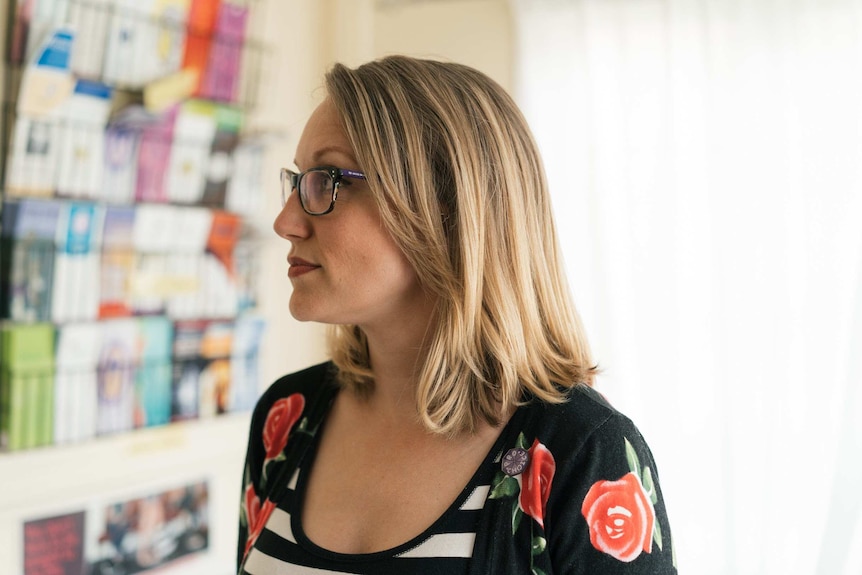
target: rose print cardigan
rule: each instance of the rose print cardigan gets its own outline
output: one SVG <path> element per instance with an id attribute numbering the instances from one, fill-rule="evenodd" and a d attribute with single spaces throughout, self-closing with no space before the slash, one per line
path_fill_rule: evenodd
<path id="1" fill-rule="evenodd" d="M 597 391 L 581 385 L 569 391 L 567 403 L 555 405 L 534 401 L 518 408 L 502 432 L 494 458 L 495 473 L 479 516 L 468 572 L 475 574 L 549 575 L 554 574 L 600 575 L 605 574 L 648 575 L 677 573 L 671 534 L 653 457 L 641 434 L 630 420 L 612 408 Z M 335 367 L 327 362 L 277 380 L 261 398 L 253 413 L 243 486 L 238 547 L 238 573 L 246 573 L 243 563 L 287 493 L 287 484 L 302 461 L 338 390 L 333 380 Z"/>

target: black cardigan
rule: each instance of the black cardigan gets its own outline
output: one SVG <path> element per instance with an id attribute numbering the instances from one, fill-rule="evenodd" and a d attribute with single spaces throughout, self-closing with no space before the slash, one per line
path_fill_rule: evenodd
<path id="1" fill-rule="evenodd" d="M 503 432 L 506 447 L 497 455 L 502 463 L 480 516 L 471 565 L 472 574 L 590 574 L 648 575 L 677 573 L 668 520 L 651 451 L 633 423 L 609 405 L 600 394 L 587 386 L 576 386 L 566 393 L 569 400 L 559 405 L 533 401 L 517 409 Z M 268 516 L 267 511 L 278 504 L 284 487 L 303 459 L 338 390 L 334 380 L 335 367 L 329 362 L 280 378 L 260 397 L 252 418 L 244 477 L 238 548 L 238 568 L 256 536 Z M 275 403 L 298 393 L 304 397 L 301 412 L 295 415 L 285 447 L 279 456 L 267 458 L 263 432 L 267 416 Z M 256 520 L 249 530 L 249 516 Z"/>

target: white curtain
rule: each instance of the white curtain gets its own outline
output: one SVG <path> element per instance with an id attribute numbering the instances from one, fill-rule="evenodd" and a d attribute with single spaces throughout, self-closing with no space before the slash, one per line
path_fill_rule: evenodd
<path id="1" fill-rule="evenodd" d="M 681 573 L 735 575 L 862 574 L 862 209 L 862 2 L 850 0 L 511 0 L 517 31 L 517 96 L 539 141 L 547 167 L 572 288 L 601 368 L 600 389 L 640 426 L 657 458 Z"/>

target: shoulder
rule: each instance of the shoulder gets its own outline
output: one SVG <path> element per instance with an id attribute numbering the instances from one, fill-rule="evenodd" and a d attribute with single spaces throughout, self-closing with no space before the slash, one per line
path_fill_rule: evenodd
<path id="1" fill-rule="evenodd" d="M 301 395 L 304 399 L 303 404 L 308 405 L 313 399 L 326 393 L 336 386 L 334 379 L 336 368 L 331 362 L 324 362 L 283 376 L 272 383 L 259 399 L 254 410 L 253 419 L 259 421 L 265 418 L 276 403 L 296 395 Z"/>
<path id="2" fill-rule="evenodd" d="M 534 400 L 525 406 L 525 419 L 523 427 L 545 443 L 552 443 L 569 451 L 579 451 L 590 441 L 631 433 L 635 428 L 631 420 L 617 410 L 596 389 L 583 385 L 577 385 L 566 392 L 564 401 L 560 403 L 548 403 Z"/>
<path id="3" fill-rule="evenodd" d="M 324 416 L 329 404 L 337 389 L 335 378 L 336 369 L 332 363 L 326 362 L 284 376 L 275 381 L 260 397 L 253 412 L 250 425 L 249 446 L 248 457 L 254 474 L 266 462 L 278 456 L 287 443 L 288 439 L 297 428 L 306 429 L 310 426 L 316 426 Z"/>
<path id="4" fill-rule="evenodd" d="M 299 393 L 307 397 L 320 393 L 330 385 L 334 385 L 335 366 L 330 362 L 325 362 L 282 376 L 271 384 L 258 401 L 258 405 L 271 405 L 276 401 L 294 394 Z"/>
<path id="5" fill-rule="evenodd" d="M 561 480 L 568 475 L 568 480 L 579 481 L 595 475 L 594 479 L 617 479 L 628 472 L 648 465 L 655 471 L 651 450 L 635 423 L 628 417 L 613 407 L 598 391 L 586 386 L 577 386 L 566 392 L 566 401 L 558 404 L 539 402 L 532 403 L 526 407 L 525 419 L 521 427 L 528 444 L 537 442 L 547 449 L 555 461 L 557 471 Z"/>
<path id="6" fill-rule="evenodd" d="M 582 386 L 568 390 L 565 402 L 558 404 L 536 403 L 527 406 L 527 417 L 522 428 L 530 449 L 531 462 L 525 471 L 529 476 L 522 491 L 543 505 L 528 506 L 524 511 L 534 517 L 542 517 L 554 571 L 568 573 L 675 573 L 668 521 L 655 462 L 649 446 L 632 420 L 617 410 L 598 391 Z M 537 490 L 534 485 L 545 487 Z"/>
<path id="7" fill-rule="evenodd" d="M 290 467 L 286 461 L 286 450 L 288 446 L 297 444 L 290 439 L 300 435 L 307 436 L 314 434 L 308 430 L 315 428 L 323 417 L 329 404 L 327 400 L 333 397 L 337 388 L 334 381 L 335 369 L 331 363 L 322 363 L 300 371 L 283 376 L 274 382 L 260 397 L 252 414 L 246 460 L 246 472 L 245 483 L 251 485 L 253 493 L 261 497 L 271 492 L 272 485 L 267 478 L 280 476 L 280 470 Z"/>

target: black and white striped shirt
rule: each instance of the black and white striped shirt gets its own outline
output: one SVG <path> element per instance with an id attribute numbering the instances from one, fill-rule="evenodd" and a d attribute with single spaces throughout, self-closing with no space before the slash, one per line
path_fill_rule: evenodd
<path id="1" fill-rule="evenodd" d="M 444 514 L 422 534 L 392 549 L 368 554 L 349 554 L 337 553 L 321 548 L 308 539 L 302 528 L 301 505 L 307 485 L 307 466 L 298 469 L 289 482 L 281 502 L 272 512 L 262 532 L 249 553 L 244 566 L 244 573 L 250 575 L 291 574 L 302 575 L 345 574 L 444 573 L 448 575 L 467 574 L 473 550 L 479 516 L 487 498 L 496 467 L 494 460 L 486 460 L 476 473 L 468 486 Z"/>

